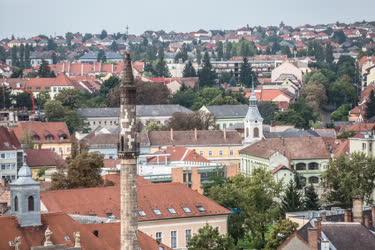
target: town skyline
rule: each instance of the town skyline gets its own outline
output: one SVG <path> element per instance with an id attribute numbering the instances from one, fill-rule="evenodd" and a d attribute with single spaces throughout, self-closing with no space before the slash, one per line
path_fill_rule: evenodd
<path id="1" fill-rule="evenodd" d="M 277 1 L 269 1 L 265 3 L 259 3 L 255 5 L 249 1 L 239 0 L 236 5 L 230 7 L 230 16 L 226 7 L 214 5 L 214 1 L 209 0 L 202 3 L 194 0 L 184 7 L 184 13 L 195 13 L 193 18 L 182 18 L 178 7 L 171 5 L 169 0 L 155 3 L 147 3 L 148 9 L 142 9 L 143 15 L 139 16 L 139 11 L 126 11 L 130 9 L 136 9 L 140 6 L 146 6 L 146 0 L 128 3 L 115 0 L 108 1 L 108 6 L 119 6 L 103 13 L 101 4 L 97 1 L 90 2 L 90 13 L 84 13 L 87 9 L 87 1 L 81 1 L 77 3 L 72 0 L 65 1 L 64 5 L 52 5 L 44 0 L 39 0 L 40 4 L 36 5 L 31 2 L 20 0 L 6 0 L 0 3 L 0 22 L 9 24 L 0 29 L 0 37 L 4 38 L 13 35 L 17 37 L 28 37 L 41 34 L 50 35 L 63 35 L 67 32 L 81 32 L 93 33 L 105 29 L 110 33 L 117 32 L 125 32 L 127 25 L 131 34 L 140 34 L 147 30 L 160 30 L 180 32 L 187 32 L 202 29 L 212 30 L 219 29 L 235 29 L 246 25 L 253 26 L 276 26 L 282 21 L 286 24 L 294 27 L 309 24 L 313 25 L 333 23 L 337 21 L 348 23 L 359 22 L 364 20 L 371 21 L 374 17 L 371 11 L 375 6 L 375 2 L 368 0 L 359 0 L 355 6 L 350 5 L 348 1 L 336 1 L 325 2 L 321 0 L 300 5 L 294 0 L 287 0 L 281 4 Z M 12 14 L 16 8 L 22 18 L 18 20 Z M 319 13 L 319 22 L 316 18 L 316 13 Z M 336 6 L 340 2 L 340 11 Z M 232 13 L 238 13 L 234 19 Z M 123 15 L 124 9 L 127 16 Z M 171 20 L 179 20 L 177 23 Z"/>

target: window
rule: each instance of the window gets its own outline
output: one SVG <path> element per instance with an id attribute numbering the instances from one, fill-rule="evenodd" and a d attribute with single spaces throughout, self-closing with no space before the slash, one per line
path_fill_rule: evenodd
<path id="1" fill-rule="evenodd" d="M 34 197 L 33 196 L 29 196 L 28 199 L 28 211 L 34 211 Z"/>
<path id="2" fill-rule="evenodd" d="M 109 218 L 113 217 L 113 214 L 111 213 L 106 213 L 106 216 Z"/>
<path id="3" fill-rule="evenodd" d="M 17 213 L 18 209 L 18 198 L 19 197 L 15 196 L 14 201 L 14 211 L 16 211 Z"/>
<path id="4" fill-rule="evenodd" d="M 209 151 L 209 156 L 212 156 L 212 151 Z"/>
<path id="5" fill-rule="evenodd" d="M 259 138 L 259 128 L 254 128 L 253 131 L 254 138 Z"/>
<path id="6" fill-rule="evenodd" d="M 171 231 L 171 246 L 172 248 L 176 248 L 177 246 L 177 232 L 175 231 Z"/>
<path id="7" fill-rule="evenodd" d="M 0 155 L 1 159 L 5 159 L 5 153 L 1 153 Z"/>
<path id="8" fill-rule="evenodd" d="M 362 143 L 362 149 L 363 151 L 366 150 L 366 143 Z"/>
<path id="9" fill-rule="evenodd" d="M 319 168 L 319 164 L 315 162 L 310 163 L 308 165 L 308 169 L 311 170 L 318 170 Z"/>
<path id="10" fill-rule="evenodd" d="M 54 140 L 54 136 L 50 134 L 48 135 L 44 138 L 48 141 L 50 141 Z"/>
<path id="11" fill-rule="evenodd" d="M 168 211 L 172 214 L 176 214 L 176 212 L 174 208 L 168 208 Z"/>
<path id="12" fill-rule="evenodd" d="M 203 206 L 199 205 L 197 206 L 196 206 L 199 212 L 205 212 L 206 210 Z"/>
<path id="13" fill-rule="evenodd" d="M 186 245 L 187 247 L 189 240 L 190 242 L 191 236 L 191 229 L 186 229 L 185 232 Z"/>
<path id="14" fill-rule="evenodd" d="M 204 152 L 202 151 L 200 151 L 200 155 L 203 156 Z"/>
<path id="15" fill-rule="evenodd" d="M 315 184 L 319 183 L 319 178 L 315 176 L 311 176 L 313 177 L 309 177 L 309 182 L 313 184 Z"/>
<path id="16" fill-rule="evenodd" d="M 230 155 L 233 156 L 233 150 L 230 150 Z"/>
<path id="17" fill-rule="evenodd" d="M 223 155 L 223 151 L 221 149 L 219 152 L 220 157 L 221 156 Z"/>
<path id="18" fill-rule="evenodd" d="M 155 236 L 156 241 L 161 243 L 162 241 L 162 232 L 156 232 L 156 238 Z"/>
<path id="19" fill-rule="evenodd" d="M 296 166 L 296 170 L 306 170 L 306 164 L 304 163 L 297 163 Z"/>
<path id="20" fill-rule="evenodd" d="M 160 210 L 159 209 L 155 209 L 153 210 L 156 215 L 161 215 L 162 214 Z"/>
<path id="21" fill-rule="evenodd" d="M 191 209 L 187 207 L 184 207 L 183 209 L 185 213 L 191 213 Z"/>

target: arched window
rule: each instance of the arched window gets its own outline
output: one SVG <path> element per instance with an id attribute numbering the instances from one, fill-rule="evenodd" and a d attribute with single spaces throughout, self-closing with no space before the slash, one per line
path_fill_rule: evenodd
<path id="1" fill-rule="evenodd" d="M 44 138 L 48 141 L 53 141 L 54 140 L 54 136 L 51 134 L 49 134 Z"/>
<path id="2" fill-rule="evenodd" d="M 246 134 L 245 132 L 246 136 L 244 137 L 248 137 L 249 135 L 249 130 L 250 129 L 246 128 Z"/>
<path id="3" fill-rule="evenodd" d="M 18 198 L 19 197 L 15 196 L 14 201 L 14 211 L 18 211 Z"/>
<path id="4" fill-rule="evenodd" d="M 315 184 L 319 183 L 319 178 L 315 176 L 311 176 L 313 177 L 309 177 L 309 183 Z"/>
<path id="5" fill-rule="evenodd" d="M 308 164 L 308 169 L 311 170 L 318 170 L 319 168 L 319 164 L 315 162 L 312 162 Z"/>
<path id="6" fill-rule="evenodd" d="M 40 139 L 39 135 L 35 134 L 33 137 L 33 140 L 37 141 L 41 140 Z"/>
<path id="7" fill-rule="evenodd" d="M 259 138 L 259 127 L 258 129 L 257 127 L 253 129 L 254 138 Z"/>
<path id="8" fill-rule="evenodd" d="M 34 211 L 34 197 L 33 196 L 29 196 L 28 199 L 28 211 Z"/>
<path id="9" fill-rule="evenodd" d="M 124 145 L 125 143 L 124 138 L 122 135 L 121 138 L 120 151 L 123 152 L 124 150 Z"/>
<path id="10" fill-rule="evenodd" d="M 301 176 L 299 180 L 300 182 L 301 187 L 302 187 L 306 186 L 306 178 L 302 176 Z"/>
<path id="11" fill-rule="evenodd" d="M 304 163 L 297 163 L 296 166 L 296 170 L 306 170 L 306 164 Z"/>

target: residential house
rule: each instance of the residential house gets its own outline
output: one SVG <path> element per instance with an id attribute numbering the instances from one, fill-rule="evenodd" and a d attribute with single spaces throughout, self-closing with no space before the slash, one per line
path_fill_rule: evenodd
<path id="1" fill-rule="evenodd" d="M 173 114 L 177 112 L 187 113 L 191 113 L 192 111 L 182 106 L 178 105 L 170 104 L 171 105 L 165 104 L 166 105 L 137 105 L 136 109 L 138 121 L 145 125 L 146 125 L 150 122 L 156 122 L 162 124 L 166 124 Z M 97 128 L 98 126 L 106 128 L 113 128 L 118 127 L 119 112 L 119 108 L 83 108 L 78 110 L 79 115 L 85 119 L 89 127 L 93 130 Z"/>
<path id="2" fill-rule="evenodd" d="M 35 180 L 44 180 L 44 172 L 47 170 L 57 170 L 58 167 L 64 167 L 66 163 L 65 162 L 62 158 L 61 156 L 49 149 L 27 149 L 25 150 L 26 156 L 26 162 L 27 164 L 30 168 L 32 172 L 32 178 Z"/>
<path id="3" fill-rule="evenodd" d="M 23 151 L 21 145 L 19 141 L 13 132 L 8 130 L 9 129 L 0 125 L 0 181 L 2 180 L 6 182 L 12 182 L 17 179 L 17 175 L 18 169 L 22 166 L 23 160 Z"/>
<path id="4" fill-rule="evenodd" d="M 219 129 L 223 130 L 233 126 L 237 124 L 242 124 L 247 113 L 248 109 L 248 105 L 244 105 L 240 104 L 241 105 L 216 105 L 204 106 L 199 110 L 205 112 L 206 112 L 213 115 L 215 119 L 215 122 Z"/>
<path id="5" fill-rule="evenodd" d="M 349 138 L 349 150 L 350 154 L 357 153 L 362 153 L 369 157 L 371 157 L 375 156 L 375 138 L 374 131 L 370 131 L 366 132 L 360 132 L 353 136 L 353 137 Z"/>
<path id="6" fill-rule="evenodd" d="M 307 64 L 305 62 L 299 61 L 292 61 L 286 60 L 288 61 L 284 61 L 281 65 L 272 70 L 271 76 L 272 82 L 276 82 L 279 77 L 283 74 L 289 75 L 293 75 L 298 81 L 303 82 L 304 75 L 309 72 L 311 71 Z"/>
<path id="7" fill-rule="evenodd" d="M 71 145 L 72 147 L 71 137 L 67 126 L 65 122 L 47 122 L 30 121 L 26 122 L 19 122 L 17 127 L 13 128 L 14 133 L 17 138 L 22 144 L 27 143 L 33 143 L 35 149 L 47 149 L 51 150 L 59 155 L 64 159 L 65 159 L 71 155 Z"/>
<path id="8" fill-rule="evenodd" d="M 138 179 L 137 183 L 138 187 L 138 229 L 160 242 L 174 249 L 186 249 L 187 243 L 191 237 L 207 224 L 218 228 L 220 234 L 227 234 L 227 221 L 230 210 L 223 207 L 206 197 L 180 183 L 167 183 L 151 184 L 144 180 Z M 120 186 L 115 184 L 115 186 L 66 190 L 49 191 L 41 193 L 42 207 L 49 212 L 62 212 L 78 216 L 85 215 L 93 217 L 101 217 L 118 219 L 120 215 Z M 97 225 L 100 231 L 101 225 Z"/>
<path id="9" fill-rule="evenodd" d="M 206 130 L 176 131 L 171 130 L 169 131 L 150 131 L 145 133 L 142 137 L 144 138 L 141 147 L 147 148 L 150 153 L 158 152 L 162 146 L 183 146 L 189 149 L 194 149 L 199 154 L 203 156 L 210 161 L 226 165 L 239 164 L 239 156 L 238 152 L 242 147 L 242 136 L 236 131 L 230 131 Z"/>
<path id="10" fill-rule="evenodd" d="M 51 64 L 53 64 L 53 56 L 54 52 L 50 51 L 43 52 L 39 52 L 35 51 L 30 53 L 30 65 L 33 67 L 40 66 L 44 60 L 46 62 L 50 65 Z"/>
<path id="11" fill-rule="evenodd" d="M 79 58 L 78 61 L 81 63 L 94 63 L 98 61 L 98 52 L 94 51 L 90 51 Z M 122 55 L 115 52 L 107 51 L 105 53 L 106 61 L 109 62 L 118 63 L 123 61 L 123 57 Z"/>
<path id="12" fill-rule="evenodd" d="M 264 139 L 240 150 L 241 166 L 241 172 L 246 175 L 250 175 L 253 173 L 254 169 L 262 167 L 272 171 L 283 165 L 293 171 L 296 171 L 301 177 L 302 182 L 306 184 L 313 184 L 318 187 L 321 181 L 321 175 L 327 168 L 331 155 L 330 148 L 325 139 L 321 137 L 309 137 L 271 138 Z"/>

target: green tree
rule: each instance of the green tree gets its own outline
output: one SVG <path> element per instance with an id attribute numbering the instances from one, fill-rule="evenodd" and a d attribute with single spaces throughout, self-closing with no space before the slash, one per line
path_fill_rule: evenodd
<path id="1" fill-rule="evenodd" d="M 136 83 L 138 87 L 137 92 L 137 104 L 148 105 L 160 104 L 164 104 L 168 103 L 170 94 L 169 90 L 166 85 L 161 85 L 153 83 L 140 81 Z"/>
<path id="2" fill-rule="evenodd" d="M 115 52 L 118 51 L 118 43 L 117 45 L 116 41 L 113 41 L 111 45 L 110 44 L 110 49 Z"/>
<path id="3" fill-rule="evenodd" d="M 169 77 L 171 76 L 168 68 L 166 63 L 164 59 L 164 48 L 162 47 L 160 47 L 158 53 L 158 59 L 154 67 L 154 75 L 158 77 Z"/>
<path id="4" fill-rule="evenodd" d="M 37 95 L 36 102 L 37 104 L 39 109 L 42 109 L 44 107 L 45 103 L 51 99 L 49 94 L 50 93 L 46 91 L 42 91 Z"/>
<path id="5" fill-rule="evenodd" d="M 12 62 L 12 66 L 17 67 L 19 66 L 18 49 L 16 46 L 15 47 L 14 45 L 11 49 L 11 56 Z"/>
<path id="6" fill-rule="evenodd" d="M 64 89 L 58 93 L 55 98 L 56 101 L 60 101 L 63 106 L 72 109 L 76 109 L 80 107 L 81 106 L 80 97 L 80 91 L 76 89 Z"/>
<path id="7" fill-rule="evenodd" d="M 226 42 L 225 47 L 224 59 L 227 60 L 229 60 L 232 56 L 232 52 L 233 46 L 231 42 Z"/>
<path id="8" fill-rule="evenodd" d="M 182 88 L 176 92 L 173 96 L 171 100 L 172 103 L 181 105 L 188 108 L 191 108 L 195 101 L 196 95 L 197 95 L 195 91 L 193 89 L 184 87 L 186 88 Z"/>
<path id="9" fill-rule="evenodd" d="M 107 31 L 103 29 L 101 32 L 100 36 L 99 36 L 101 40 L 102 40 L 108 36 L 108 35 Z"/>
<path id="10" fill-rule="evenodd" d="M 333 121 L 348 121 L 348 118 L 349 112 L 351 109 L 351 105 L 349 104 L 343 104 L 335 111 L 331 114 L 331 117 Z"/>
<path id="11" fill-rule="evenodd" d="M 23 93 L 19 93 L 12 97 L 12 98 L 15 103 L 15 107 L 18 108 L 26 108 L 30 110 L 32 107 L 32 98 L 30 94 L 25 92 L 21 92 Z"/>
<path id="12" fill-rule="evenodd" d="M 248 62 L 248 61 L 247 57 L 243 57 L 243 62 L 241 66 L 240 75 L 240 83 L 244 84 L 247 87 L 251 87 L 252 85 L 253 78 L 253 74 L 251 66 Z"/>
<path id="13" fill-rule="evenodd" d="M 57 47 L 57 45 L 54 40 L 53 38 L 49 38 L 47 42 L 47 50 L 48 50 L 52 51 L 50 50 L 56 51 Z"/>
<path id="14" fill-rule="evenodd" d="M 344 55 L 342 57 L 341 55 L 336 65 L 337 69 L 337 76 L 338 78 L 346 76 L 350 77 L 350 81 L 355 83 L 358 78 L 358 75 L 356 63 L 355 59 L 350 56 Z"/>
<path id="15" fill-rule="evenodd" d="M 53 71 L 52 72 L 47 61 L 43 60 L 42 61 L 42 62 L 40 66 L 39 65 L 38 76 L 42 78 L 55 77 L 55 75 Z"/>
<path id="16" fill-rule="evenodd" d="M 332 35 L 333 40 L 339 43 L 340 44 L 344 43 L 345 42 L 347 38 L 345 34 L 342 30 L 338 30 L 340 31 L 334 31 L 333 33 L 333 37 Z"/>
<path id="17" fill-rule="evenodd" d="M 278 202 L 282 188 L 282 182 L 276 182 L 271 172 L 261 168 L 255 169 L 251 177 L 245 177 L 241 175 L 231 178 L 223 185 L 211 187 L 209 191 L 209 197 L 213 199 L 225 207 L 230 208 L 234 211 L 229 217 L 229 234 L 236 240 L 243 238 L 246 232 L 249 236 L 251 244 L 251 248 L 259 249 L 264 247 L 265 243 L 265 236 L 269 226 L 281 216 L 280 205 Z"/>
<path id="18" fill-rule="evenodd" d="M 50 100 L 46 102 L 44 106 L 44 110 L 48 121 L 62 121 L 64 117 L 65 113 L 65 110 L 61 102 L 56 100 Z"/>
<path id="19" fill-rule="evenodd" d="M 375 97 L 374 90 L 371 90 L 368 101 L 367 100 L 366 107 L 366 115 L 365 113 L 366 119 L 369 119 L 375 116 Z"/>
<path id="20" fill-rule="evenodd" d="M 266 240 L 267 243 L 265 247 L 266 250 L 272 250 L 276 249 L 292 234 L 297 230 L 298 224 L 289 220 L 290 219 L 286 219 L 284 220 L 279 220 L 277 223 L 273 224 L 269 232 L 267 233 Z"/>
<path id="21" fill-rule="evenodd" d="M 116 76 L 111 76 L 111 77 L 104 81 L 103 84 L 102 84 L 99 92 L 101 96 L 106 97 L 111 90 L 118 86 L 120 82 L 120 78 L 119 78 Z"/>
<path id="22" fill-rule="evenodd" d="M 77 131 L 80 131 L 86 129 L 83 118 L 78 114 L 76 110 L 72 110 L 66 109 L 64 113 L 64 122 L 66 123 L 69 130 L 71 134 L 73 134 Z"/>
<path id="23" fill-rule="evenodd" d="M 217 44 L 216 53 L 217 51 L 217 60 L 219 60 L 219 61 L 223 59 L 224 55 L 224 51 L 223 44 L 220 40 Z"/>
<path id="24" fill-rule="evenodd" d="M 260 113 L 264 120 L 263 121 L 264 124 L 273 124 L 271 123 L 275 120 L 275 116 L 276 114 L 279 110 L 277 105 L 273 102 L 259 102 L 258 104 L 258 108 Z"/>
<path id="25" fill-rule="evenodd" d="M 291 179 L 286 188 L 285 193 L 282 199 L 282 207 L 284 212 L 292 212 L 299 211 L 303 209 L 303 203 L 302 199 L 301 194 L 297 189 L 296 183 L 292 180 Z"/>
<path id="26" fill-rule="evenodd" d="M 320 206 L 319 203 L 319 199 L 318 195 L 315 191 L 315 189 L 313 185 L 311 184 L 305 188 L 304 201 L 304 208 L 307 210 L 319 210 Z"/>
<path id="27" fill-rule="evenodd" d="M 68 46 L 71 46 L 71 43 L 74 38 L 74 36 L 72 32 L 67 32 L 65 35 L 66 42 Z"/>
<path id="28" fill-rule="evenodd" d="M 85 34 L 82 39 L 82 42 L 85 42 L 93 37 L 94 36 L 90 33 L 85 33 Z"/>
<path id="29" fill-rule="evenodd" d="M 25 49 L 25 57 L 24 61 L 25 65 L 26 68 L 30 68 L 31 66 L 30 56 L 30 52 L 31 48 L 29 44 L 26 44 Z"/>
<path id="30" fill-rule="evenodd" d="M 325 59 L 326 63 L 330 64 L 330 65 L 334 62 L 333 49 L 331 45 L 329 44 L 327 44 L 325 48 Z"/>
<path id="31" fill-rule="evenodd" d="M 203 228 L 198 229 L 198 234 L 195 235 L 189 240 L 188 245 L 188 249 L 191 250 L 231 250 L 235 248 L 234 242 L 233 241 L 230 237 L 224 236 L 219 234 L 218 228 L 214 228 L 210 225 L 206 224 Z"/>
<path id="32" fill-rule="evenodd" d="M 8 109 L 11 105 L 11 89 L 3 84 L 0 87 L 0 109 Z"/>
<path id="33" fill-rule="evenodd" d="M 4 47 L 2 46 L 0 46 L 0 62 L 5 63 L 7 57 L 7 53 Z"/>
<path id="34" fill-rule="evenodd" d="M 357 99 L 356 88 L 352 83 L 350 77 L 344 75 L 344 76 L 340 78 L 331 85 L 332 102 L 337 106 L 340 106 L 344 104 L 348 104 L 353 105 L 355 104 Z"/>
<path id="35" fill-rule="evenodd" d="M 215 127 L 215 119 L 213 115 L 209 113 L 199 111 L 192 113 L 188 113 L 178 112 L 174 113 L 168 122 L 168 127 L 176 131 L 187 130 L 192 130 L 196 129 L 201 130 L 207 130 Z"/>
<path id="36" fill-rule="evenodd" d="M 19 48 L 19 64 L 20 62 L 19 66 L 23 69 L 25 66 L 25 47 L 22 43 Z"/>
<path id="37" fill-rule="evenodd" d="M 370 204 L 372 203 L 372 193 L 375 187 L 375 158 L 367 157 L 361 153 L 354 153 L 350 156 L 342 156 L 331 161 L 328 168 L 323 176 L 324 185 L 327 190 L 325 197 L 329 203 L 341 206 L 345 208 L 352 208 L 352 199 L 357 196 L 364 197 L 366 202 Z"/>
<path id="38" fill-rule="evenodd" d="M 216 74 L 212 67 L 210 60 L 210 57 L 207 51 L 204 54 L 203 60 L 202 65 L 203 63 L 202 69 L 198 72 L 200 85 L 203 86 L 212 86 L 215 84 Z"/>
<path id="39" fill-rule="evenodd" d="M 197 76 L 195 68 L 193 66 L 191 61 L 189 59 L 185 66 L 183 72 L 183 77 L 195 77 Z"/>
<path id="40" fill-rule="evenodd" d="M 202 58 L 201 51 L 198 47 L 196 50 L 196 59 L 199 66 L 201 63 Z"/>
<path id="41" fill-rule="evenodd" d="M 100 62 L 105 63 L 107 60 L 105 51 L 102 49 L 101 48 L 98 52 L 97 57 L 97 61 Z"/>
<path id="42" fill-rule="evenodd" d="M 326 90 L 324 85 L 318 82 L 312 82 L 311 80 L 306 84 L 304 85 L 301 92 L 306 102 L 315 112 L 319 113 L 323 106 L 327 103 L 328 99 L 326 94 Z"/>

